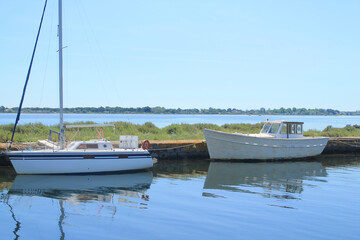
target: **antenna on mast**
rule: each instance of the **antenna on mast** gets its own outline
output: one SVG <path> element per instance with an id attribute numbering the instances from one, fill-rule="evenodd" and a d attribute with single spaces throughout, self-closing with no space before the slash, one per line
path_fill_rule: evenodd
<path id="1" fill-rule="evenodd" d="M 59 44 L 59 51 L 58 49 L 59 55 L 59 102 L 60 128 L 60 149 L 64 149 L 64 133 L 63 112 L 63 59 L 62 48 L 63 50 L 62 43 L 62 0 L 59 0 L 58 12 L 59 18 L 58 30 Z"/>

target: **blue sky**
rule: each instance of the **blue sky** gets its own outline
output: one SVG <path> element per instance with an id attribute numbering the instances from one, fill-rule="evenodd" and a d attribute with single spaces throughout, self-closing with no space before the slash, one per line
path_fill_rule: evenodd
<path id="1" fill-rule="evenodd" d="M 328 108 L 353 111 L 360 110 L 359 92 L 360 40 L 360 1 L 303 0 L 299 1 L 181 0 L 134 1 L 96 0 L 63 0 L 64 22 L 64 78 L 64 103 L 65 107 L 90 106 L 120 106 L 124 107 L 163 106 L 169 108 L 231 108 L 248 109 L 289 107 Z M 9 107 L 18 106 L 34 43 L 44 1 L 36 0 L 3 1 L 0 10 L 0 79 L 3 91 L 0 95 L 0 104 Z M 56 35 L 57 15 L 57 0 L 49 0 L 47 11 L 24 104 L 27 107 L 58 107 L 57 39 Z"/>

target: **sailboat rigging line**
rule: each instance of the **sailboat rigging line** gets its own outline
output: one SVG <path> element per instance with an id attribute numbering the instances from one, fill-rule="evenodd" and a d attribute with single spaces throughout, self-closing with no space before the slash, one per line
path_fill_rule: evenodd
<path id="1" fill-rule="evenodd" d="M 42 85 L 41 89 L 40 96 L 39 106 L 43 106 L 43 99 L 45 86 L 45 82 L 47 77 L 47 73 L 49 60 L 51 46 L 53 33 L 53 23 L 55 8 L 53 7 L 52 9 L 51 7 L 49 8 L 53 11 L 50 11 L 50 24 L 51 22 L 48 40 L 48 44 L 46 58 L 46 63 L 44 68 L 44 72 L 42 81 Z M 47 14 L 49 15 L 49 9 Z M 52 2 L 48 3 L 51 4 L 51 3 Z"/>
<path id="2" fill-rule="evenodd" d="M 13 140 L 15 132 L 18 122 L 20 119 L 21 110 L 23 103 L 26 90 L 28 82 L 30 75 L 31 70 L 34 57 L 36 50 L 37 45 L 41 29 L 43 20 L 44 17 L 47 4 L 47 0 L 45 0 L 45 2 L 41 19 L 37 35 L 33 51 L 30 64 L 27 75 L 25 83 L 23 90 L 22 97 L 20 102 L 18 111 L 14 126 L 11 139 L 9 146 L 10 149 L 12 142 L 13 144 Z"/>

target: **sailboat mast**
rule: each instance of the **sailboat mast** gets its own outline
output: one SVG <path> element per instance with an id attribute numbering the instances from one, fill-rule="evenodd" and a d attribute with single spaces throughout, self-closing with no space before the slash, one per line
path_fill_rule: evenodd
<path id="1" fill-rule="evenodd" d="M 59 42 L 59 99 L 60 107 L 59 105 L 60 111 L 59 110 L 60 119 L 60 149 L 64 149 L 64 133 L 63 114 L 63 61 L 62 48 L 63 50 L 62 43 L 62 0 L 59 0 L 58 12 L 59 18 L 58 32 Z"/>

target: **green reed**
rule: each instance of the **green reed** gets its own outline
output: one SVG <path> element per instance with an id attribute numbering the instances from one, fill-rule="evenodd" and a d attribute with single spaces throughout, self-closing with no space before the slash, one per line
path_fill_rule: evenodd
<path id="1" fill-rule="evenodd" d="M 139 136 L 139 140 L 147 139 L 152 140 L 187 140 L 204 139 L 203 129 L 205 128 L 229 132 L 258 133 L 261 129 L 263 123 L 253 124 L 225 124 L 220 126 L 213 124 L 173 124 L 163 128 L 159 128 L 149 121 L 144 124 L 134 124 L 126 122 L 114 122 L 116 128 L 110 127 L 103 127 L 102 129 L 104 138 L 113 141 L 119 140 L 119 135 L 135 135 Z M 56 125 L 48 127 L 40 123 L 28 124 L 18 126 L 14 139 L 15 142 L 34 142 L 43 139 L 47 139 L 49 135 L 49 129 L 59 131 L 59 125 Z M 328 126 L 323 131 L 313 130 L 304 131 L 304 136 L 349 137 L 360 137 L 360 129 L 351 126 L 347 126 L 343 128 L 335 128 Z M 74 140 L 80 140 L 97 139 L 99 136 L 98 131 L 101 131 L 101 128 L 83 128 L 79 129 L 71 128 L 65 131 L 67 141 Z M 11 123 L 6 125 L 0 125 L 0 142 L 4 143 L 10 140 L 13 126 Z M 93 122 L 76 122 L 70 124 L 96 124 Z"/>

